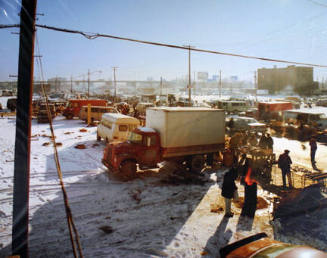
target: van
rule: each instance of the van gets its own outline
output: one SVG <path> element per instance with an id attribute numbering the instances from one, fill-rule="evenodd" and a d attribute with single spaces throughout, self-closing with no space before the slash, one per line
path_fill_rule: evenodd
<path id="1" fill-rule="evenodd" d="M 111 113 L 104 113 L 101 121 L 97 127 L 97 139 L 99 142 L 102 138 L 103 139 L 107 142 L 114 141 L 125 141 L 127 138 L 130 131 L 132 131 L 140 125 L 139 119 L 118 113 L 117 114 Z"/>
<path id="2" fill-rule="evenodd" d="M 87 105 L 90 104 L 96 106 L 107 106 L 107 100 L 99 99 L 70 99 L 69 101 L 68 99 L 68 104 L 67 106 L 63 112 L 63 116 L 64 116 L 68 119 L 72 119 L 75 117 L 79 116 L 80 111 L 82 107 Z"/>
<path id="3" fill-rule="evenodd" d="M 241 112 L 245 112 L 249 107 L 245 101 L 227 100 L 220 100 L 216 102 L 219 109 L 223 109 L 228 113 L 234 113 Z"/>
<path id="4" fill-rule="evenodd" d="M 118 113 L 117 109 L 111 106 L 91 106 L 90 109 L 90 115 L 91 121 L 101 121 L 102 117 L 104 113 Z M 87 121 L 88 113 L 88 106 L 83 106 L 80 112 L 79 117 L 82 121 L 83 120 Z"/>

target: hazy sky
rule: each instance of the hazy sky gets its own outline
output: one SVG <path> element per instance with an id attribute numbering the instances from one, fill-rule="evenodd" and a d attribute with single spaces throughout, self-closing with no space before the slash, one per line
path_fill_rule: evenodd
<path id="1" fill-rule="evenodd" d="M 191 45 L 197 48 L 294 61 L 327 65 L 326 53 L 327 47 L 327 0 L 127 0 L 38 0 L 37 11 L 45 16 L 38 16 L 37 23 L 83 31 L 100 33 L 179 45 Z M 161 77 L 168 79 L 186 76 L 188 71 L 188 51 L 173 49 L 102 38 L 89 40 L 81 36 L 37 28 L 37 35 L 45 78 L 78 76 L 87 73 L 88 69 L 95 71 L 102 70 L 101 74 L 94 72 L 90 79 L 112 78 L 112 66 L 118 66 L 117 78 L 141 80 L 150 77 L 157 79 Z M 235 75 L 242 79 L 252 80 L 255 69 L 263 67 L 286 67 L 282 64 L 200 53 L 192 53 L 192 78 L 194 72 L 207 71 L 210 77 L 221 69 L 223 77 Z M 19 36 L 14 34 L 19 29 L 0 29 L 0 80 L 11 80 L 8 74 L 17 74 Z M 0 0 L 0 24 L 12 24 L 19 23 L 20 1 L 12 0 Z M 315 78 L 327 77 L 327 69 L 315 69 Z M 35 65 L 35 77 L 40 78 L 40 70 Z"/>

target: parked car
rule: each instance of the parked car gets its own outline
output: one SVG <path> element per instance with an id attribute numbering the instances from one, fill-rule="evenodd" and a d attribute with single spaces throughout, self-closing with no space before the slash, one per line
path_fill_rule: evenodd
<path id="1" fill-rule="evenodd" d="M 9 98 L 7 101 L 7 108 L 11 110 L 12 112 L 16 110 L 17 100 L 17 98 Z"/>
<path id="2" fill-rule="evenodd" d="M 266 129 L 266 124 L 258 122 L 257 120 L 251 117 L 247 117 L 243 116 L 231 115 L 233 116 L 228 116 L 226 119 L 226 124 L 232 132 L 233 131 L 247 131 L 264 132 Z M 233 119 L 233 125 L 231 126 L 229 126 L 230 124 L 231 119 Z"/>

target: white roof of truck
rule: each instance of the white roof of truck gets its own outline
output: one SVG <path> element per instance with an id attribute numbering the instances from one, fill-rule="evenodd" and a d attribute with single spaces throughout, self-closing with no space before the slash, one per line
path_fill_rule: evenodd
<path id="1" fill-rule="evenodd" d="M 102 120 L 106 119 L 107 120 L 114 122 L 134 124 L 138 124 L 140 123 L 139 120 L 133 117 L 125 115 L 118 113 L 104 113 L 102 117 Z"/>
<path id="2" fill-rule="evenodd" d="M 200 111 L 215 111 L 215 112 L 219 111 L 224 112 L 224 110 L 222 109 L 218 109 L 202 107 L 152 107 L 154 108 L 149 108 L 146 110 L 160 110 L 166 112 L 177 112 Z"/>
<path id="3" fill-rule="evenodd" d="M 327 107 L 314 107 L 312 108 L 305 108 L 289 110 L 284 111 L 284 112 L 293 113 L 297 113 L 314 114 L 323 114 L 327 115 Z"/>
<path id="4" fill-rule="evenodd" d="M 145 127 L 139 127 L 138 129 L 143 132 L 151 133 L 155 133 L 156 132 L 153 128 Z"/>

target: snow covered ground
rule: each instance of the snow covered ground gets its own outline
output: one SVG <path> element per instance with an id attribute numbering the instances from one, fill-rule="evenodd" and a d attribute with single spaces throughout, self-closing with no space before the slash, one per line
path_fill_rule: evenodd
<path id="1" fill-rule="evenodd" d="M 123 182 L 116 178 L 109 177 L 105 168 L 100 162 L 105 144 L 96 142 L 96 127 L 86 127 L 81 120 L 66 120 L 58 116 L 54 121 L 56 141 L 63 144 L 58 149 L 64 180 L 75 223 L 79 232 L 84 257 L 195 257 L 219 257 L 219 248 L 226 244 L 263 231 L 273 238 L 300 244 L 306 243 L 327 251 L 326 235 L 327 231 L 322 225 L 316 226 L 318 222 L 323 224 L 324 217 L 315 212 L 316 224 L 309 224 L 314 235 L 303 237 L 303 232 L 288 233 L 279 231 L 271 225 L 272 200 L 275 195 L 259 188 L 258 195 L 268 203 L 267 207 L 257 210 L 255 220 L 246 220 L 240 217 L 241 209 L 233 205 L 234 217 L 225 219 L 222 208 L 224 201 L 220 195 L 223 175 L 226 169 L 207 169 L 205 175 L 207 179 L 206 183 L 172 184 L 163 181 L 157 171 L 146 171 L 133 181 Z M 53 149 L 50 143 L 50 132 L 47 124 L 38 124 L 33 120 L 32 129 L 31 152 L 30 201 L 30 231 L 29 244 L 31 257 L 73 257 L 65 215 L 63 200 L 53 156 Z M 0 257 L 10 253 L 11 236 L 15 123 L 15 117 L 2 117 L 0 121 L 0 232 Z M 274 138 L 276 152 L 281 153 L 285 147 L 291 150 L 291 155 L 294 161 L 307 164 L 309 157 L 309 149 L 303 150 L 301 143 L 280 138 Z M 326 146 L 319 145 L 317 154 L 318 166 L 325 166 L 326 161 L 322 160 L 327 152 Z M 85 144 L 86 149 L 75 149 L 76 144 Z M 113 230 L 106 234 L 101 227 L 109 227 Z M 239 195 L 243 196 L 243 186 L 238 185 Z M 321 214 L 327 213 L 325 209 L 320 209 Z M 213 207 L 218 212 L 212 212 Z"/>

